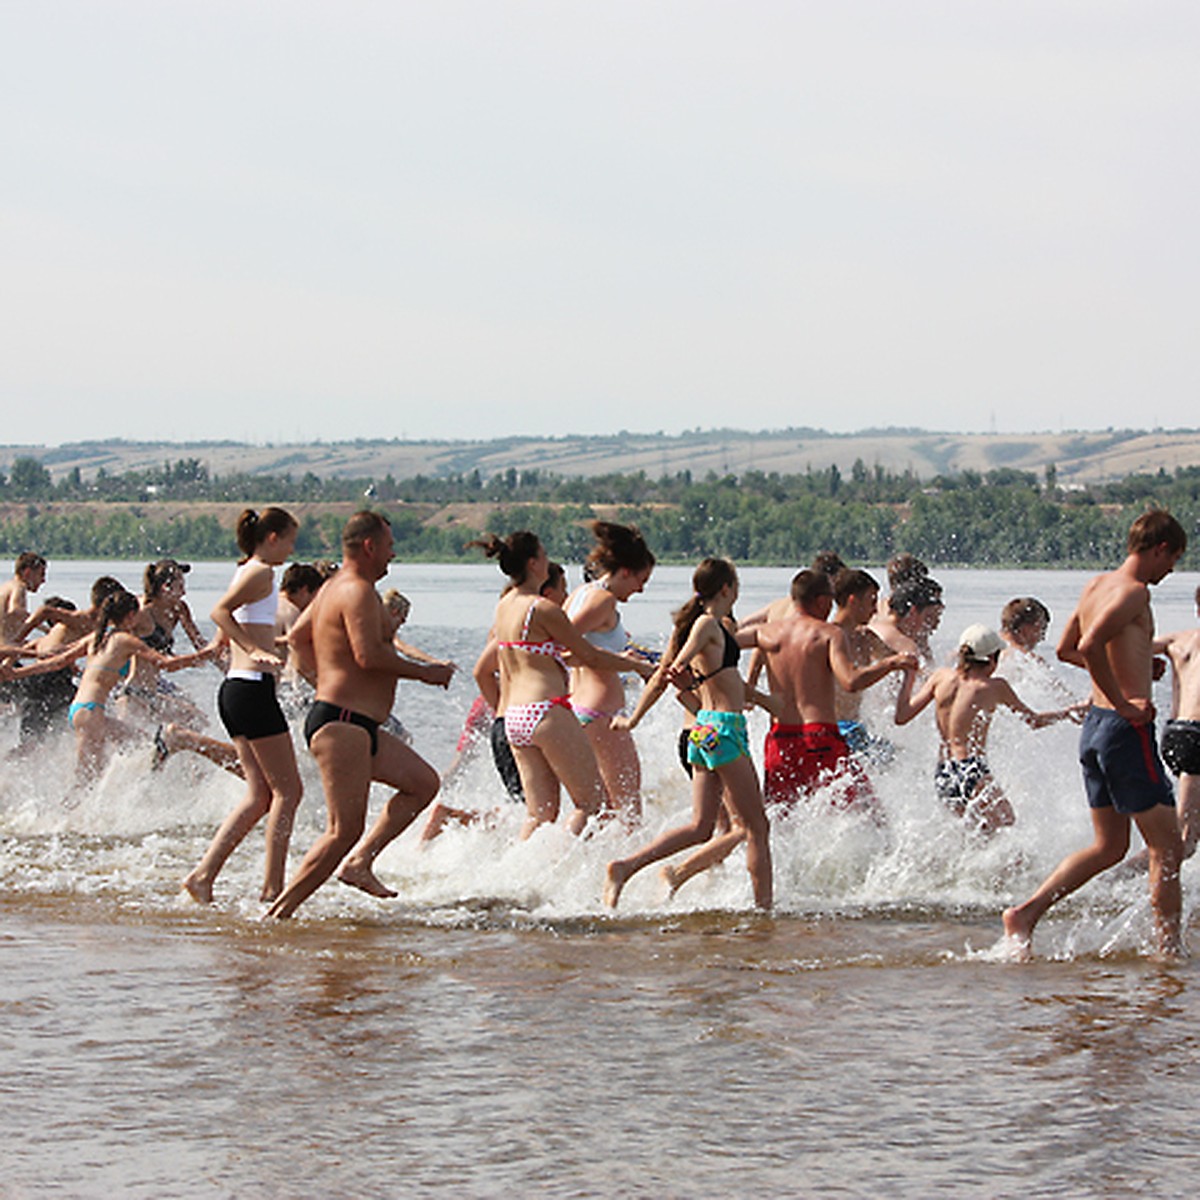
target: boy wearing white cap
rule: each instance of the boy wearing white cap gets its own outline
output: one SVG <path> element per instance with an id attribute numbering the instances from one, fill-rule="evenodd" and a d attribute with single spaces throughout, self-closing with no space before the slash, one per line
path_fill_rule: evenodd
<path id="1" fill-rule="evenodd" d="M 933 672 L 913 697 L 914 671 L 906 671 L 896 702 L 895 723 L 906 724 L 934 701 L 937 726 L 942 740 L 935 776 L 935 789 L 939 797 L 957 816 L 968 817 L 985 835 L 1015 822 L 1011 805 L 991 774 L 985 753 L 992 717 L 999 706 L 1009 708 L 1035 729 L 1063 719 L 1080 716 L 1083 706 L 1038 713 L 1026 706 L 1006 680 L 994 674 L 1005 643 L 996 632 L 979 623 L 965 628 L 959 639 L 958 664 Z"/>

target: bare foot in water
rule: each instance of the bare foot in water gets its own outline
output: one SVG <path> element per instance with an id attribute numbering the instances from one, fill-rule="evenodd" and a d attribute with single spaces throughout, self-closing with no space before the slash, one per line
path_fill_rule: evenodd
<path id="1" fill-rule="evenodd" d="M 623 888 L 631 874 L 626 866 L 618 860 L 609 863 L 606 873 L 606 882 L 604 890 L 604 903 L 611 908 L 616 908 Z"/>
<path id="2" fill-rule="evenodd" d="M 672 866 L 668 865 L 661 868 L 660 875 L 668 887 L 667 898 L 669 900 L 673 898 L 678 889 L 684 881 L 678 878 L 676 870 Z"/>
<path id="3" fill-rule="evenodd" d="M 337 873 L 337 877 L 340 882 L 359 889 L 373 896 L 380 898 L 394 898 L 399 894 L 384 885 L 367 866 L 362 865 L 344 864 Z"/>
<path id="4" fill-rule="evenodd" d="M 193 873 L 186 877 L 182 884 L 182 888 L 197 904 L 211 904 L 213 899 L 211 882 L 204 882 Z"/>
<path id="5" fill-rule="evenodd" d="M 1015 961 L 1025 962 L 1032 960 L 1032 940 L 1033 926 L 1021 918 L 1017 908 L 1008 908 L 1003 914 L 1003 922 L 1005 933 L 1005 940 L 1008 944 L 1009 956 Z"/>

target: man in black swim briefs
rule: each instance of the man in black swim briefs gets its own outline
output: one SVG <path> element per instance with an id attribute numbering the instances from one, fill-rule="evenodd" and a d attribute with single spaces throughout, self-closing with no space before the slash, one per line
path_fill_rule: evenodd
<path id="1" fill-rule="evenodd" d="M 441 687 L 449 686 L 453 665 L 418 663 L 400 656 L 392 645 L 395 627 L 375 588 L 394 555 L 390 524 L 379 514 L 361 511 L 352 517 L 343 531 L 343 563 L 297 620 L 288 637 L 301 673 L 315 683 L 317 697 L 305 725 L 306 740 L 319 767 L 328 809 L 327 826 L 267 915 L 285 919 L 336 871 L 340 881 L 382 898 L 396 895 L 373 872 L 374 859 L 435 798 L 440 781 L 436 771 L 399 738 L 380 727 L 391 711 L 397 679 L 410 678 Z M 396 789 L 370 831 L 363 838 L 370 785 L 377 780 Z"/>

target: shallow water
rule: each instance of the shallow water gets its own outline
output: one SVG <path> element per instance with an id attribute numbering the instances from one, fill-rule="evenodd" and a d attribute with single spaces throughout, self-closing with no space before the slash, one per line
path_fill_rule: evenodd
<path id="1" fill-rule="evenodd" d="M 674 760 L 675 714 L 664 703 L 638 731 L 646 780 L 646 827 L 633 838 L 611 827 L 579 842 L 557 828 L 517 844 L 518 817 L 485 761 L 475 761 L 446 798 L 497 815 L 419 849 L 414 828 L 383 853 L 378 871 L 401 895 L 387 903 L 329 884 L 285 927 L 260 923 L 261 836 L 250 838 L 225 869 L 211 910 L 180 903 L 175 889 L 237 793 L 237 781 L 181 754 L 152 776 L 143 749 L 116 758 L 96 792 L 70 812 L 58 803 L 71 766 L 65 738 L 25 771 L 7 769 L 0 792 L 0 1196 L 242 1196 L 537 1195 L 1124 1196 L 1189 1194 L 1200 992 L 1194 963 L 1155 964 L 1143 880 L 1102 877 L 1050 914 L 1039 929 L 1036 962 L 1018 967 L 994 954 L 1000 911 L 1089 835 L 1069 725 L 1034 733 L 998 717 L 990 757 L 1018 812 L 1018 825 L 981 844 L 935 804 L 931 720 L 894 732 L 899 754 L 875 779 L 890 820 L 885 832 L 816 804 L 773 826 L 778 911 L 753 915 L 741 855 L 668 900 L 653 869 L 631 881 L 616 917 L 601 908 L 603 866 L 688 812 L 687 783 Z M 391 580 L 415 600 L 409 640 L 469 666 L 489 617 L 499 575 L 491 568 L 393 568 Z M 1038 594 L 1064 620 L 1083 576 L 1051 573 L 944 572 L 949 607 L 939 646 L 1016 594 Z M 466 669 L 448 694 L 407 683 L 397 705 L 423 754 L 444 767 L 471 694 Z M 625 614 L 638 640 L 660 644 L 689 573 L 665 568 Z M 1162 627 L 1192 625 L 1192 577 L 1169 578 L 1155 601 Z M 307 792 L 293 845 L 297 860 L 324 820 L 318 781 L 301 752 Z M 742 611 L 783 592 L 790 572 L 744 571 Z M 98 564 L 52 564 L 48 590 L 81 597 Z M 198 613 L 206 612 L 230 567 L 200 564 L 188 579 Z M 186 673 L 187 686 L 210 708 L 215 670 Z M 1184 869 L 1189 911 L 1200 877 L 1194 861 Z M 133 583 L 132 566 L 102 564 Z M 870 696 L 882 721 L 887 697 Z"/>

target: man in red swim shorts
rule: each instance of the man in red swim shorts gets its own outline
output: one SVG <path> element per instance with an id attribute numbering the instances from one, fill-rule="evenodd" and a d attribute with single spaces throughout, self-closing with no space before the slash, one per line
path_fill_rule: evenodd
<path id="1" fill-rule="evenodd" d="M 827 621 L 833 605 L 833 589 L 827 574 L 807 569 L 794 576 L 791 589 L 792 615 L 756 628 L 755 644 L 765 653 L 770 690 L 783 704 L 767 735 L 764 750 L 764 794 L 769 803 L 792 803 L 800 796 L 835 781 L 842 783 L 837 801 L 843 807 L 875 809 L 876 801 L 864 772 L 851 759 L 844 739 L 838 730 L 835 705 L 835 680 L 845 691 L 857 692 L 875 683 L 892 671 L 915 665 L 914 655 L 893 654 L 857 669 L 853 664 L 845 631 Z"/>

